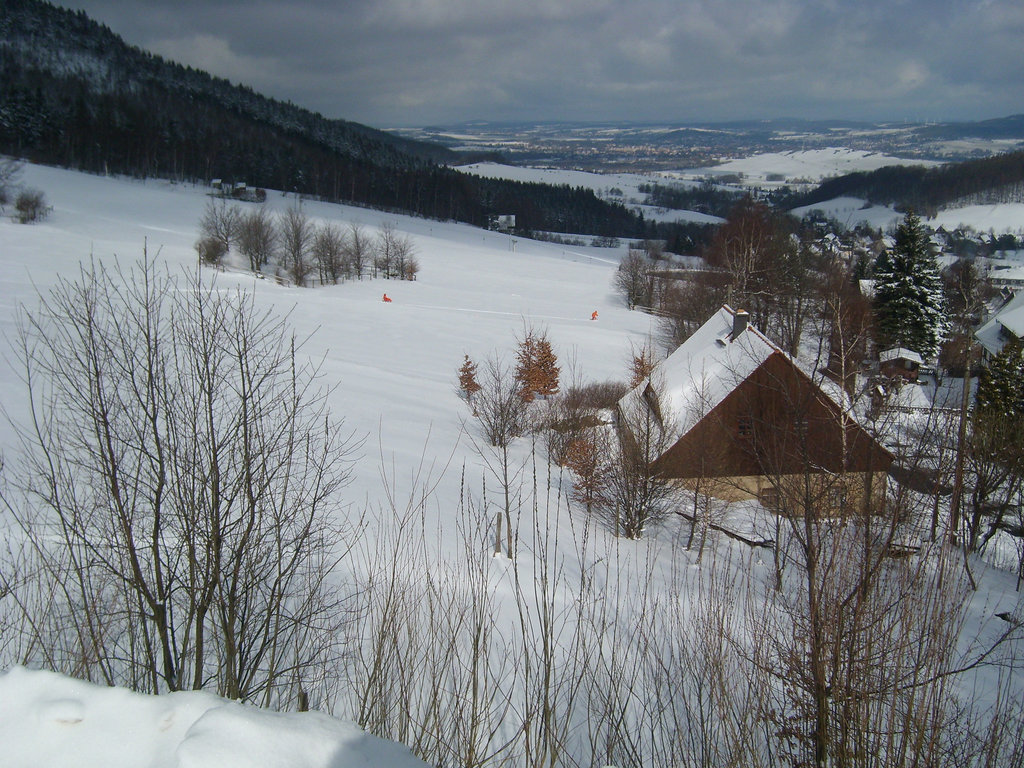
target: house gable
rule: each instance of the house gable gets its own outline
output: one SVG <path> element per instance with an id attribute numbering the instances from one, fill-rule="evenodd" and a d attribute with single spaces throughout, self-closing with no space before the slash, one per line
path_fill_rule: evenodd
<path id="1" fill-rule="evenodd" d="M 842 412 L 838 405 L 784 354 L 777 350 L 683 434 L 655 463 L 654 470 L 664 477 L 686 479 L 709 477 L 770 476 L 799 474 L 811 469 L 816 472 L 885 472 L 893 459 L 863 428 Z"/>

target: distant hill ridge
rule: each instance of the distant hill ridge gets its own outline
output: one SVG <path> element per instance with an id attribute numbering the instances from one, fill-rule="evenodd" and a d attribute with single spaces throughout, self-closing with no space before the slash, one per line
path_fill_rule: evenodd
<path id="1" fill-rule="evenodd" d="M 622 206 L 601 201 L 590 191 L 470 177 L 442 164 L 470 159 L 441 146 L 399 137 L 348 121 L 328 119 L 319 114 L 257 94 L 253 90 L 168 61 L 130 45 L 82 12 L 63 9 L 42 0 L 0 0 L 0 153 L 83 170 L 200 181 L 220 178 L 271 188 L 483 225 L 493 213 L 514 213 L 521 228 L 630 237 L 646 234 L 644 220 Z"/>
<path id="2" fill-rule="evenodd" d="M 988 204 L 1002 202 L 1024 202 L 1024 151 L 1016 151 L 986 158 L 932 167 L 914 166 L 889 166 L 869 172 L 856 172 L 825 181 L 814 190 L 787 201 L 787 207 L 810 205 L 845 196 L 865 199 L 874 204 L 894 206 L 899 209 L 911 208 L 930 217 L 945 208 L 974 204 Z"/>

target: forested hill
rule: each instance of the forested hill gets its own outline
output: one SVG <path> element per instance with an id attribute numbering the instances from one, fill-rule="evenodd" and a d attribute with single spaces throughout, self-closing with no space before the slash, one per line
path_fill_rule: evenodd
<path id="1" fill-rule="evenodd" d="M 844 196 L 862 198 L 879 205 L 892 205 L 900 209 L 912 208 L 925 215 L 932 215 L 944 208 L 977 203 L 1015 202 L 1024 201 L 1024 150 L 996 156 L 933 167 L 915 166 L 891 166 L 868 172 L 858 172 L 827 180 L 814 190 L 786 202 L 791 207 L 813 204 Z"/>
<path id="2" fill-rule="evenodd" d="M 83 170 L 206 182 L 214 178 L 415 213 L 430 217 L 486 224 L 489 215 L 513 213 L 523 228 L 620 236 L 642 236 L 644 221 L 621 206 L 605 203 L 588 191 L 488 180 L 467 176 L 443 165 L 459 158 L 451 150 L 435 145 L 409 140 L 351 122 L 329 119 L 297 106 L 261 96 L 253 90 L 168 61 L 129 45 L 108 28 L 77 12 L 62 9 L 41 0 L 0 0 L 0 153 Z"/>

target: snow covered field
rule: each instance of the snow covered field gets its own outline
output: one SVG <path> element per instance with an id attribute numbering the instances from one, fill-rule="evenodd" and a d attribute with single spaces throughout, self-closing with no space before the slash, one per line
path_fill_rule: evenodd
<path id="1" fill-rule="evenodd" d="M 412 237 L 421 268 L 416 282 L 365 280 L 312 290 L 281 286 L 240 271 L 217 275 L 218 284 L 254 290 L 259 304 L 287 314 L 299 337 L 312 336 L 305 349 L 311 359 L 321 360 L 325 384 L 336 388 L 330 405 L 352 430 L 367 439 L 349 496 L 358 502 L 379 495 L 381 459 L 403 469 L 416 465 L 425 450 L 430 462 L 460 464 L 474 455 L 462 433 L 469 412 L 456 394 L 456 374 L 465 353 L 480 362 L 493 353 L 509 354 L 527 324 L 546 331 L 564 365 L 574 358 L 584 380 L 626 379 L 631 346 L 641 346 L 653 331 L 651 317 L 626 310 L 610 285 L 622 250 L 570 247 L 536 242 L 460 225 L 392 215 L 364 209 L 305 202 L 302 209 L 315 221 L 360 222 L 371 238 L 381 223 L 390 222 Z M 0 332 L 13 339 L 17 306 L 34 306 L 37 291 L 46 291 L 57 275 L 72 276 L 90 258 L 129 265 L 141 257 L 144 247 L 181 270 L 195 267 L 199 220 L 207 203 L 207 190 L 162 182 L 103 178 L 41 167 L 27 167 L 24 183 L 44 190 L 54 210 L 44 222 L 30 227 L 0 218 L 3 290 L 0 294 Z M 9 411 L 17 414 L 21 388 L 10 367 L 0 381 L 0 398 Z M 266 205 L 281 211 L 296 202 L 272 192 Z M 0 446 L 9 451 L 12 437 L 3 425 Z M 394 302 L 381 303 L 385 290 Z M 600 320 L 589 320 L 596 309 Z"/>
<path id="2" fill-rule="evenodd" d="M 395 216 L 369 210 L 306 202 L 302 209 L 317 221 L 360 222 L 371 237 L 384 221 L 412 236 L 421 268 L 416 282 L 369 280 L 316 289 L 295 289 L 239 271 L 207 274 L 222 286 L 255 291 L 257 304 L 287 315 L 299 338 L 310 337 L 302 351 L 320 364 L 325 386 L 333 387 L 329 406 L 364 443 L 346 495 L 355 511 L 383 505 L 385 482 L 402 496 L 428 480 L 438 483 L 427 509 L 436 530 L 453 530 L 463 466 L 468 484 L 478 488 L 485 471 L 467 429 L 480 440 L 467 409 L 456 393 L 457 370 L 466 352 L 481 362 L 493 353 L 508 357 L 526 326 L 546 330 L 567 375 L 572 360 L 585 380 L 625 379 L 631 347 L 644 344 L 652 330 L 649 316 L 625 310 L 610 285 L 620 251 L 573 248 L 516 239 L 462 225 Z M 49 765 L 406 765 L 397 758 L 350 760 L 352 733 L 322 720 L 288 719 L 279 737 L 268 736 L 230 762 L 219 745 L 268 728 L 274 716 L 217 705 L 210 696 L 178 697 L 172 702 L 156 702 L 16 670 L 0 681 L 0 765 Z M 194 270 L 198 221 L 208 201 L 205 189 L 153 180 L 147 182 L 87 175 L 28 165 L 21 181 L 44 191 L 53 211 L 44 222 L 28 227 L 0 217 L 0 330 L 6 343 L 15 339 L 19 306 L 33 307 L 59 276 L 75 278 L 82 263 L 94 260 L 131 266 L 147 249 L 176 270 Z M 0 404 L 14 419 L 25 413 L 25 394 L 7 343 L 0 379 Z M 123 731 L 135 734 L 140 755 L 153 754 L 153 762 L 114 759 L 123 746 L 113 736 Z M 316 730 L 325 733 L 304 759 L 288 756 L 294 744 Z M 15 461 L 14 435 L 6 420 L 0 427 L 0 449 L 7 461 Z M 452 559 L 464 553 L 452 536 L 431 543 Z M 272 192 L 267 205 L 278 211 L 296 203 Z M 69 725 L 63 712 L 85 717 L 79 725 Z M 174 748 L 180 738 L 181 762 L 167 758 Z M 185 759 L 211 749 L 207 758 Z M 394 301 L 382 304 L 385 290 Z"/>
<path id="3" fill-rule="evenodd" d="M 215 275 L 218 285 L 255 291 L 257 305 L 286 313 L 299 338 L 310 337 L 302 352 L 320 365 L 332 409 L 364 443 L 346 494 L 354 511 L 373 509 L 366 540 L 386 536 L 385 485 L 400 500 L 436 483 L 424 507 L 425 567 L 454 566 L 466 557 L 461 500 L 464 490 L 478 498 L 484 481 L 496 493 L 481 453 L 479 430 L 454 388 L 464 353 L 481 362 L 494 352 L 510 359 L 516 338 L 528 325 L 548 333 L 567 381 L 572 371 L 583 381 L 625 380 L 632 351 L 649 341 L 656 330 L 649 315 L 627 311 L 610 286 L 622 250 L 578 248 L 528 241 L 465 226 L 305 201 L 302 209 L 316 221 L 361 222 L 370 235 L 384 222 L 411 236 L 421 268 L 416 282 L 367 280 L 314 289 L 289 288 L 236 269 Z M 256 713 L 193 694 L 155 701 L 18 669 L 0 679 L 0 764 L 105 766 L 242 765 L 404 765 L 408 753 L 356 736 L 348 727 L 316 716 Z M 16 337 L 18 306 L 32 306 L 60 275 L 72 277 L 90 259 L 131 264 L 147 249 L 175 269 L 194 270 L 197 224 L 208 200 L 203 187 L 83 175 L 44 167 L 26 167 L 24 183 L 44 190 L 53 209 L 47 221 L 27 227 L 0 218 L 0 330 L 7 341 Z M 564 497 L 559 504 L 543 509 L 530 541 L 531 520 L 524 519 L 524 551 L 557 560 L 559 584 L 570 596 L 586 575 L 594 595 L 626 595 L 623 605 L 657 600 L 659 573 L 679 580 L 665 606 L 688 615 L 688 602 L 716 562 L 768 580 L 771 554 L 713 535 L 702 566 L 694 552 L 677 550 L 684 527 L 674 520 L 637 542 L 612 539 L 607 530 L 594 525 L 585 558 L 576 560 L 583 516 L 569 513 Z M 991 638 L 1003 626 L 992 615 L 1017 609 L 1012 574 L 978 567 L 981 589 L 971 599 L 966 640 Z M 476 554 L 484 564 L 497 626 L 519 629 L 510 580 L 521 577 L 506 558 L 490 558 L 487 540 Z M 24 392 L 9 348 L 0 377 L 0 403 L 14 419 L 24 414 Z M 139 755 L 153 760 L 117 763 L 122 743 L 108 734 L 129 732 Z M 0 451 L 12 460 L 18 453 L 10 426 L 0 425 Z M 997 674 L 984 672 L 970 679 L 984 698 Z M 272 191 L 267 205 L 281 211 L 296 202 Z M 258 752 L 239 752 L 235 763 L 225 755 L 231 745 L 245 741 Z M 530 444 L 525 438 L 512 446 L 517 461 L 528 461 Z M 524 556 L 522 578 L 533 584 L 532 561 Z M 372 756 L 359 763 L 364 745 L 371 743 Z"/>
<path id="4" fill-rule="evenodd" d="M 975 205 L 941 211 L 935 217 L 922 220 L 929 226 L 935 228 L 943 227 L 948 230 L 967 228 L 979 233 L 1024 233 L 1024 203 L 1002 203 L 989 205 Z M 796 208 L 790 212 L 799 218 L 813 211 L 818 211 L 850 228 L 865 223 L 872 228 L 890 231 L 903 218 L 902 214 L 887 206 L 867 205 L 863 199 L 849 197 L 842 197 L 820 203 Z"/>
<path id="5" fill-rule="evenodd" d="M 861 171 L 871 171 L 891 165 L 938 165 L 938 163 L 925 161 L 912 161 L 879 153 L 841 148 L 828 148 L 809 150 L 758 154 L 725 162 L 709 169 L 713 175 L 742 174 L 745 184 L 753 186 L 771 186 L 799 180 L 816 184 L 826 178 Z M 784 177 L 785 181 L 777 179 L 771 180 L 772 176 Z"/>

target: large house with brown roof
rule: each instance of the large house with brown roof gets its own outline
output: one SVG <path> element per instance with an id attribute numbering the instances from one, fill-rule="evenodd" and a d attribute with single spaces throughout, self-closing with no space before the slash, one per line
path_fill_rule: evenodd
<path id="1" fill-rule="evenodd" d="M 654 423 L 670 438 L 662 441 L 651 465 L 652 473 L 726 500 L 757 498 L 772 509 L 794 513 L 810 510 L 819 515 L 839 514 L 866 508 L 865 500 L 874 505 L 884 494 L 887 472 L 893 458 L 852 416 L 843 391 L 828 381 L 816 382 L 788 355 L 750 324 L 747 313 L 724 306 L 617 404 L 618 427 L 624 450 L 637 450 L 638 435 L 647 429 L 641 425 Z"/>

